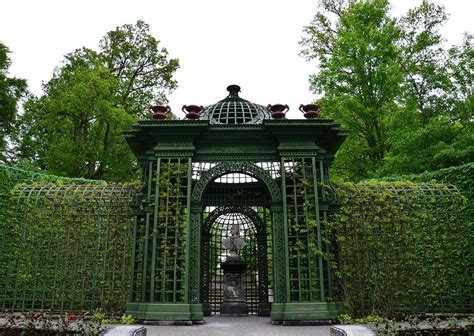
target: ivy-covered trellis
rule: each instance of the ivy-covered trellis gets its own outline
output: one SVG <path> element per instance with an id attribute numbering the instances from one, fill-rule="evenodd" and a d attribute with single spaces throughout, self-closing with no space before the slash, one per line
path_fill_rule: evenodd
<path id="1" fill-rule="evenodd" d="M 358 316 L 376 312 L 391 315 L 422 313 L 474 313 L 474 259 L 472 246 L 474 242 L 474 226 L 469 210 L 473 206 L 450 185 L 374 181 L 369 183 L 325 185 L 323 195 L 329 201 L 339 203 L 340 207 L 336 216 L 331 216 L 324 222 L 323 239 L 328 241 L 329 253 L 323 253 L 323 262 L 329 262 L 332 268 L 340 258 L 342 266 L 336 279 L 342 289 L 345 304 L 351 313 Z M 93 181 L 64 179 L 41 174 L 42 183 L 36 184 L 37 174 L 0 165 L 0 175 L 10 177 L 9 181 L 30 183 L 17 186 L 10 194 L 11 184 L 4 184 L 1 193 L 11 206 L 3 208 L 0 235 L 0 296 L 0 309 L 23 311 L 53 309 L 58 312 L 100 309 L 112 313 L 122 313 L 129 298 L 132 236 L 138 199 L 142 198 L 142 190 L 133 185 L 109 185 Z M 272 263 L 268 263 L 268 291 L 259 260 L 265 260 L 265 242 L 268 262 L 273 260 L 271 214 L 267 207 L 245 207 L 252 199 L 265 196 L 248 188 L 245 193 L 235 193 L 233 198 L 240 206 L 207 207 L 204 212 L 204 232 L 210 232 L 209 241 L 203 233 L 203 309 L 206 314 L 215 312 L 220 299 L 218 257 L 226 254 L 219 242 L 219 236 L 227 236 L 226 223 L 236 217 L 241 218 L 250 240 L 256 238 L 256 244 L 251 243 L 242 251 L 243 259 L 249 262 L 250 273 L 247 279 L 251 312 L 265 312 L 274 300 Z M 465 167 L 450 170 L 450 176 L 466 180 Z M 193 177 L 209 168 L 193 164 Z M 277 169 L 268 164 L 261 166 L 277 177 Z M 320 253 L 310 248 L 309 257 L 318 261 Z M 252 181 L 252 177 L 241 175 L 240 180 Z M 315 289 L 319 286 L 317 277 L 312 279 Z M 257 269 L 261 282 L 254 282 Z M 217 181 L 226 181 L 231 176 L 225 175 Z M 206 281 L 207 277 L 215 277 L 213 282 Z"/>
<path id="2" fill-rule="evenodd" d="M 337 185 L 334 194 L 342 206 L 335 217 L 327 223 L 326 228 L 334 232 L 339 254 L 343 260 L 340 278 L 342 285 L 346 307 L 353 316 L 362 316 L 377 313 L 387 316 L 396 316 L 417 313 L 474 313 L 474 224 L 468 210 L 471 206 L 453 185 L 449 185 L 403 182 L 387 182 L 373 181 L 357 184 L 345 183 Z"/>
<path id="3" fill-rule="evenodd" d="M 5 310 L 52 310 L 60 312 L 71 310 L 88 311 L 98 309 L 113 311 L 123 310 L 130 284 L 129 270 L 131 253 L 130 244 L 133 229 L 130 208 L 137 202 L 138 188 L 132 185 L 114 185 L 96 184 L 92 182 L 87 184 L 59 184 L 43 183 L 21 184 L 14 188 L 10 195 L 10 205 L 3 221 L 0 233 L 0 264 L 2 271 L 0 277 L 0 309 Z"/>

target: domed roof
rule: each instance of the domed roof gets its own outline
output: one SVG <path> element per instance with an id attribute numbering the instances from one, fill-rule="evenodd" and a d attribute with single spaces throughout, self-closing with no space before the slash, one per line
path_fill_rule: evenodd
<path id="1" fill-rule="evenodd" d="M 265 106 L 252 103 L 239 97 L 237 93 L 241 91 L 239 85 L 231 85 L 227 87 L 229 95 L 224 99 L 212 105 L 205 107 L 200 118 L 202 120 L 209 120 L 211 124 L 258 124 L 262 123 L 264 119 L 271 119 L 271 114 Z"/>

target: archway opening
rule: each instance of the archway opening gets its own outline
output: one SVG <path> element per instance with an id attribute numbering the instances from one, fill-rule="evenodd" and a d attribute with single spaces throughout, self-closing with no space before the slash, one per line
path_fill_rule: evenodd
<path id="1" fill-rule="evenodd" d="M 258 283 L 259 279 L 258 268 L 258 250 L 255 225 L 251 219 L 241 212 L 223 213 L 211 222 L 207 233 L 208 237 L 206 258 L 205 287 L 207 291 L 207 301 L 212 315 L 217 313 L 223 300 L 224 283 L 223 278 L 224 274 L 221 268 L 220 263 L 225 261 L 230 252 L 224 247 L 223 242 L 228 238 L 232 236 L 232 228 L 238 225 L 239 235 L 246 243 L 240 253 L 240 257 L 247 265 L 244 278 L 245 300 L 252 314 L 256 314 L 258 306 Z"/>
<path id="2" fill-rule="evenodd" d="M 232 226 L 238 225 L 240 237 L 244 239 L 245 245 L 240 251 L 240 256 L 247 264 L 244 280 L 245 286 L 245 300 L 249 309 L 249 314 L 262 316 L 269 315 L 270 306 L 273 301 L 273 287 L 272 246 L 270 196 L 267 186 L 256 176 L 245 171 L 228 171 L 222 174 L 218 174 L 206 187 L 202 196 L 203 207 L 201 237 L 202 256 L 201 265 L 202 302 L 205 316 L 218 314 L 223 297 L 223 273 L 220 263 L 225 261 L 230 252 L 224 247 L 223 241 L 231 236 Z"/>

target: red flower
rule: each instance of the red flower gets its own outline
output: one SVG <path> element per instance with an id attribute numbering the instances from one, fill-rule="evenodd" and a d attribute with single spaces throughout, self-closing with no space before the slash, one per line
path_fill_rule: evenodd
<path id="1" fill-rule="evenodd" d="M 75 318 L 77 316 L 75 312 L 73 311 L 68 311 L 66 317 L 67 320 L 71 320 Z"/>

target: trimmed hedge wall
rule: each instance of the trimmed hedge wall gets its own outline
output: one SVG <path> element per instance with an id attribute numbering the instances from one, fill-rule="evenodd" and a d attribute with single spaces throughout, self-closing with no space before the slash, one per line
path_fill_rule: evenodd
<path id="1" fill-rule="evenodd" d="M 0 309 L 10 309 L 23 306 L 28 310 L 26 301 L 21 299 L 34 287 L 27 288 L 25 284 L 29 281 L 40 283 L 41 272 L 32 271 L 33 259 L 40 257 L 39 248 L 48 246 L 50 250 L 42 256 L 44 260 L 38 260 L 38 266 L 50 261 L 49 257 L 56 253 L 59 260 L 63 256 L 56 250 L 54 245 L 47 245 L 47 241 L 40 241 L 46 232 L 64 233 L 67 229 L 67 222 L 59 223 L 51 219 L 61 207 L 58 203 L 57 208 L 42 211 L 38 205 L 44 202 L 38 199 L 33 203 L 33 194 L 27 195 L 20 195 L 22 190 L 26 190 L 28 185 L 46 191 L 45 186 L 38 186 L 47 183 L 55 183 L 57 188 L 64 188 L 71 185 L 81 185 L 106 186 L 105 181 L 90 180 L 78 178 L 71 178 L 49 175 L 0 164 L 0 295 Z M 23 215 L 27 215 L 28 221 L 31 225 L 20 230 L 19 224 Z M 57 261 L 55 265 L 48 265 L 40 266 L 51 271 L 57 266 Z M 35 292 L 35 301 L 41 301 L 42 296 Z M 50 202 L 53 195 L 49 195 Z M 75 276 L 73 271 L 70 276 Z M 35 243 L 28 239 L 34 239 Z M 26 262 L 27 257 L 31 259 Z M 67 206 L 64 202 L 62 206 Z M 25 234 L 30 234 L 29 238 Z"/>
<path id="2" fill-rule="evenodd" d="M 451 184 L 457 187 L 458 189 L 469 201 L 466 207 L 466 218 L 474 221 L 474 162 L 463 165 L 447 168 L 431 172 L 426 172 L 414 175 L 405 175 L 397 177 L 391 177 L 382 179 L 386 181 L 406 181 L 432 183 L 444 183 Z"/>
<path id="3" fill-rule="evenodd" d="M 431 172 L 427 172 L 417 175 L 411 175 L 407 176 L 408 180 L 416 182 L 430 182 L 434 181 L 452 184 L 456 186 L 460 191 L 463 194 L 471 200 L 474 199 L 474 163 L 471 163 L 460 166 L 443 169 L 437 171 Z"/>
<path id="4" fill-rule="evenodd" d="M 124 308 L 130 280 L 129 271 L 133 237 L 133 219 L 130 207 L 137 203 L 136 198 L 139 194 L 138 186 L 131 185 L 100 185 L 96 184 L 70 185 L 36 183 L 32 184 L 21 184 L 13 189 L 11 205 L 6 213 L 7 219 L 2 223 L 0 237 L 0 310 L 42 310 L 53 309 L 59 312 L 65 312 L 69 310 L 86 311 L 100 308 L 110 312 L 121 312 Z"/>
<path id="5" fill-rule="evenodd" d="M 342 261 L 340 277 L 345 302 L 350 313 L 355 317 L 378 313 L 388 316 L 433 312 L 442 313 L 474 313 L 474 252 L 472 247 L 474 243 L 474 228 L 471 221 L 466 221 L 464 212 L 467 201 L 453 186 L 415 183 L 411 182 L 382 182 L 378 181 L 356 184 L 346 183 L 337 185 L 336 192 L 342 207 L 327 225 L 335 233 Z"/>
<path id="6" fill-rule="evenodd" d="M 8 207 L 10 192 L 18 183 L 28 183 L 36 181 L 49 182 L 56 182 L 64 184 L 105 184 L 105 181 L 91 180 L 76 178 L 70 178 L 51 175 L 43 174 L 0 164 L 0 223 L 3 223 L 5 212 Z"/>

